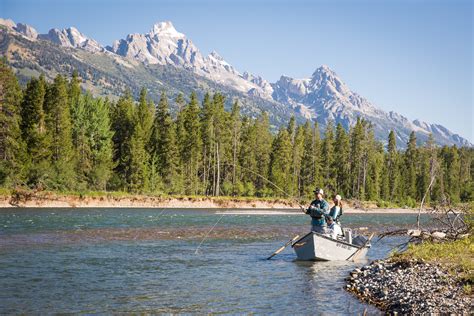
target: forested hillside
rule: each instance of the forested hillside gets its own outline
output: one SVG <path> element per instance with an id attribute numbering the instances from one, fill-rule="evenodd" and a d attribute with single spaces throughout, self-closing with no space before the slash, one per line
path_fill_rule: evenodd
<path id="1" fill-rule="evenodd" d="M 53 190 L 85 191 L 92 190 L 125 191 L 136 193 L 273 197 L 285 195 L 275 187 L 280 187 L 291 196 L 308 198 L 316 185 L 322 187 L 330 194 L 340 193 L 344 198 L 378 201 L 389 201 L 405 205 L 414 205 L 429 190 L 428 201 L 460 202 L 472 200 L 474 150 L 470 148 L 437 147 L 432 139 L 419 147 L 413 132 L 405 150 L 398 150 L 394 132 L 387 131 L 388 147 L 376 140 L 371 122 L 359 119 L 347 132 L 342 125 L 328 124 L 322 137 L 319 132 L 319 127 L 309 122 L 299 125 L 292 119 L 276 133 L 271 132 L 269 117 L 264 112 L 256 119 L 241 115 L 238 101 L 234 102 L 231 111 L 224 110 L 225 98 L 221 93 L 207 94 L 200 100 L 194 92 L 187 96 L 181 95 L 170 101 L 165 90 L 156 106 L 148 97 L 146 89 L 142 89 L 139 100 L 135 101 L 130 93 L 126 93 L 116 102 L 81 91 L 79 78 L 76 72 L 70 80 L 59 75 L 50 83 L 43 77 L 30 79 L 23 90 L 8 64 L 4 60 L 0 66 L 0 186 L 7 188 L 23 187 Z M 178 109 L 176 116 L 170 114 L 170 102 Z"/>

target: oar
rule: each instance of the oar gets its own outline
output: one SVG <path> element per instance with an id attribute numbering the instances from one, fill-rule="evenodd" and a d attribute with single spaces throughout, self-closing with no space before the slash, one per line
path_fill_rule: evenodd
<path id="1" fill-rule="evenodd" d="M 299 235 L 296 235 L 296 236 L 288 241 L 285 245 L 281 247 L 277 250 L 270 256 L 266 259 L 268 260 L 270 259 L 281 252 L 291 243 L 299 238 Z"/>
<path id="2" fill-rule="evenodd" d="M 366 242 L 366 243 L 350 256 L 345 260 L 350 260 L 352 257 L 354 262 L 355 260 L 355 259 L 360 252 L 365 248 L 373 237 L 375 233 L 372 233 Z"/>

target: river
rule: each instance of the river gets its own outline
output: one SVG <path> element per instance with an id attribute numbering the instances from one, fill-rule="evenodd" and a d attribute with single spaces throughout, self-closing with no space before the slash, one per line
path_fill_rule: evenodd
<path id="1" fill-rule="evenodd" d="M 396 237 L 386 238 L 374 244 L 365 260 L 356 263 L 346 262 L 297 262 L 291 248 L 270 260 L 264 259 L 295 234 L 303 234 L 309 229 L 309 220 L 307 216 L 285 212 L 275 215 L 263 214 L 255 215 L 243 213 L 224 215 L 215 210 L 145 209 L 15 209 L 0 209 L 0 314 L 90 313 L 215 313 L 296 314 L 300 315 L 321 314 L 361 314 L 366 310 L 373 315 L 379 313 L 376 309 L 359 301 L 343 289 L 349 271 L 374 259 L 386 257 L 393 247 L 403 242 L 404 238 Z M 382 215 L 348 214 L 341 219 L 344 225 L 351 228 L 367 227 L 369 231 L 409 226 L 416 222 L 416 215 L 399 214 Z"/>

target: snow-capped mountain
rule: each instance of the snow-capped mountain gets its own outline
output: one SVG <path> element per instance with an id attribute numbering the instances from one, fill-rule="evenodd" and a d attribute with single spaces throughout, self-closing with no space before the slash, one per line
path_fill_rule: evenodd
<path id="1" fill-rule="evenodd" d="M 376 134 L 387 134 L 386 130 L 393 129 L 396 133 L 397 137 L 401 144 L 406 144 L 410 132 L 414 130 L 420 140 L 426 140 L 431 132 L 440 143 L 453 143 L 463 146 L 472 146 L 467 140 L 453 133 L 441 125 L 431 124 L 417 120 L 412 121 L 394 111 L 386 112 L 374 106 L 366 99 L 349 89 L 347 85 L 327 66 L 323 65 L 314 72 L 311 78 L 301 79 L 294 79 L 283 75 L 273 86 L 274 91 L 273 96 L 275 100 L 288 105 L 296 109 L 304 116 L 315 120 L 324 125 L 329 119 L 337 123 L 342 123 L 344 127 L 348 128 L 356 123 L 358 117 L 370 120 L 374 126 Z"/>
<path id="2" fill-rule="evenodd" d="M 148 33 L 144 34 L 130 34 L 124 39 L 115 41 L 113 45 L 106 48 L 117 55 L 135 59 L 147 64 L 171 65 L 190 70 L 200 75 L 219 83 L 231 86 L 235 89 L 242 92 L 248 92 L 253 89 L 261 90 L 259 85 L 245 78 L 231 65 L 222 58 L 217 52 L 213 51 L 209 55 L 204 56 L 194 43 L 183 34 L 177 31 L 171 22 L 168 21 L 156 23 Z M 261 95 L 271 99 L 270 94 L 263 93 Z"/>
<path id="3" fill-rule="evenodd" d="M 208 89 L 222 91 L 231 99 L 239 98 L 247 115 L 256 115 L 263 110 L 268 111 L 274 125 L 285 124 L 290 115 L 294 115 L 301 122 L 307 119 L 318 121 L 322 129 L 331 120 L 348 128 L 355 124 L 358 117 L 370 120 L 373 124 L 376 137 L 385 142 L 388 134 L 388 130 L 395 130 L 400 146 L 405 144 L 411 131 L 415 131 L 420 141 L 426 140 L 431 132 L 438 144 L 455 144 L 459 146 L 472 146 L 470 142 L 440 125 L 423 122 L 419 120 L 412 121 L 395 112 L 386 112 L 378 108 L 363 97 L 354 92 L 327 66 L 321 66 L 308 78 L 299 79 L 283 76 L 275 83 L 271 83 L 259 76 L 246 72 L 241 73 L 215 51 L 205 56 L 186 35 L 176 30 L 171 22 L 161 22 L 154 24 L 150 31 L 144 34 L 130 34 L 105 48 L 73 27 L 61 30 L 52 29 L 46 34 L 40 34 L 31 26 L 0 18 L 0 32 L 5 29 L 9 31 L 5 34 L 0 33 L 0 50 L 3 55 L 13 57 L 12 64 L 20 74 L 25 67 L 30 70 L 23 72 L 29 76 L 36 71 L 59 73 L 79 68 L 86 81 L 89 77 L 88 87 L 94 87 L 104 95 L 117 95 L 123 89 L 132 85 L 137 91 L 144 86 L 157 91 L 165 87 L 173 92 Z M 15 35 L 16 43 L 11 49 L 8 43 L 1 46 L 2 36 Z M 19 54 L 15 50 L 22 45 L 29 54 Z M 61 48 L 61 52 L 43 44 L 47 42 Z M 30 56 L 37 56 L 34 60 Z"/>

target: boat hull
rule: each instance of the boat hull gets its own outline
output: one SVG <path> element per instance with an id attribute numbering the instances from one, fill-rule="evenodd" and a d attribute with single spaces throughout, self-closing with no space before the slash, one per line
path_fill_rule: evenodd
<path id="1" fill-rule="evenodd" d="M 345 242 L 341 240 L 336 240 L 324 235 L 313 232 L 309 233 L 293 243 L 292 246 L 297 256 L 297 260 L 312 261 L 318 261 L 349 260 L 356 251 L 360 250 L 357 255 L 357 257 L 364 257 L 367 253 L 369 247 L 367 246 L 362 247 Z"/>

